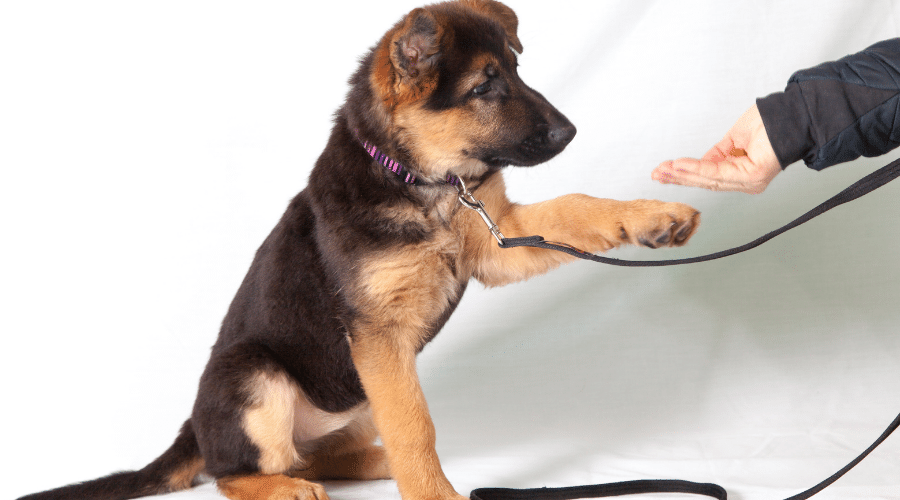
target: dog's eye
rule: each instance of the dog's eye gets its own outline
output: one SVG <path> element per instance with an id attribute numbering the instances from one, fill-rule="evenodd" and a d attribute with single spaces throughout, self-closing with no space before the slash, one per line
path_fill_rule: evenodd
<path id="1" fill-rule="evenodd" d="M 481 96 L 487 94 L 492 88 L 490 82 L 486 82 L 476 87 L 472 90 L 473 94 L 477 96 Z"/>

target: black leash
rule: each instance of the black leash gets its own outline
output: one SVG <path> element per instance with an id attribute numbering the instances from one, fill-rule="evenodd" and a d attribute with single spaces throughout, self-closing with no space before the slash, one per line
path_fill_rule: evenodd
<path id="1" fill-rule="evenodd" d="M 679 493 L 706 496 L 721 500 L 727 500 L 727 491 L 717 484 L 707 483 L 699 483 L 677 480 L 641 480 L 633 481 L 572 487 L 521 489 L 497 488 L 482 488 L 471 491 L 470 500 L 569 500 L 655 493 Z M 868 448 L 851 462 L 832 476 L 806 491 L 790 497 L 784 500 L 807 500 L 835 482 L 864 459 L 900 426 L 900 416 L 899 414 L 880 437 Z"/>
<path id="2" fill-rule="evenodd" d="M 542 236 L 533 236 L 514 238 L 502 238 L 499 245 L 504 248 L 529 247 L 557 250 L 579 258 L 612 265 L 632 267 L 650 267 L 669 266 L 704 262 L 729 256 L 755 248 L 783 233 L 800 225 L 838 206 L 858 198 L 875 190 L 900 176 L 900 160 L 896 160 L 861 179 L 848 188 L 788 224 L 744 245 L 702 256 L 680 259 L 649 261 L 633 261 L 604 257 L 583 251 L 565 244 L 545 241 Z"/>
<path id="3" fill-rule="evenodd" d="M 706 483 L 698 483 L 676 480 L 640 480 L 625 482 L 583 486 L 556 488 L 513 489 L 501 488 L 482 488 L 472 491 L 470 496 L 471 500 L 570 500 L 639 494 L 662 493 L 677 493 L 701 495 L 707 496 L 721 500 L 727 500 L 726 491 L 718 485 Z"/>
<path id="4" fill-rule="evenodd" d="M 749 250 L 834 208 L 871 192 L 900 176 L 900 158 L 870 174 L 815 208 L 786 225 L 742 246 L 698 257 L 655 261 L 634 261 L 609 258 L 582 251 L 563 243 L 547 242 L 540 236 L 505 238 L 484 210 L 483 204 L 477 200 L 462 186 L 459 199 L 466 207 L 478 211 L 502 248 L 529 247 L 556 250 L 579 258 L 612 265 L 634 267 L 657 267 L 696 263 L 714 260 Z M 470 500 L 569 500 L 655 493 L 680 493 L 706 496 L 722 500 L 727 500 L 727 491 L 719 485 L 708 483 L 699 483 L 677 480 L 642 480 L 636 481 L 558 488 L 515 489 L 503 488 L 482 488 L 471 491 Z M 816 486 L 785 500 L 807 500 L 832 484 L 858 464 L 894 432 L 900 425 L 899 414 L 879 438 L 867 449 L 849 464 Z"/>

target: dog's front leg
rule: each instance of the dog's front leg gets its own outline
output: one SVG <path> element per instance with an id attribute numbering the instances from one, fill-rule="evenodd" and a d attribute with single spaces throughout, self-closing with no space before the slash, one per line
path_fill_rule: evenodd
<path id="1" fill-rule="evenodd" d="M 351 343 L 351 353 L 372 410 L 373 416 L 387 454 L 391 471 L 404 500 L 443 500 L 464 498 L 457 494 L 443 473 L 435 448 L 435 431 L 417 375 L 415 362 L 416 348 L 409 340 L 409 332 L 389 328 L 368 328 L 355 334 Z"/>
<path id="2" fill-rule="evenodd" d="M 565 243 L 588 252 L 601 252 L 626 244 L 640 245 L 652 248 L 682 245 L 692 236 L 699 224 L 699 212 L 686 204 L 646 200 L 622 201 L 596 198 L 580 194 L 571 194 L 535 204 L 521 205 L 510 202 L 506 196 L 502 175 L 496 174 L 475 192 L 506 237 L 518 237 L 540 235 L 548 241 Z M 576 258 L 567 254 L 551 250 L 530 248 L 503 249 L 499 247 L 477 214 L 462 209 L 458 222 L 465 241 L 465 252 L 474 277 L 488 286 L 499 286 L 539 275 Z"/>

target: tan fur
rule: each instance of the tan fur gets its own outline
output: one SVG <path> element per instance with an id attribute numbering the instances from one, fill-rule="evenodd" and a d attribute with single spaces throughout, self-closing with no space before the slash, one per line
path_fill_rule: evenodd
<path id="1" fill-rule="evenodd" d="M 141 474 L 157 489 L 185 490 L 206 466 L 222 494 L 232 500 L 328 500 L 324 488 L 309 479 L 395 479 L 404 500 L 462 500 L 443 473 L 435 448 L 436 433 L 416 370 L 416 355 L 446 322 L 472 277 L 491 287 L 536 276 L 575 258 L 559 252 L 526 248 L 500 249 L 479 215 L 460 205 L 454 186 L 466 183 L 507 237 L 538 235 L 595 253 L 628 243 L 652 246 L 681 245 L 700 223 L 698 213 L 685 205 L 645 200 L 622 202 L 575 194 L 529 205 L 512 204 L 506 196 L 501 167 L 537 165 L 559 154 L 575 136 L 575 127 L 545 99 L 519 79 L 515 51 L 522 52 L 515 13 L 494 0 L 458 0 L 414 10 L 384 35 L 372 54 L 353 78 L 347 102 L 338 112 L 329 145 L 310 175 L 310 181 L 261 248 L 225 319 L 191 417 L 171 449 Z M 384 157 L 369 148 L 370 159 L 357 141 L 366 133 L 365 143 L 402 162 L 409 175 L 398 179 L 383 169 Z M 126 492 L 111 495 L 126 498 L 148 489 L 127 476 L 113 475 L 111 484 Z M 155 471 L 161 463 L 168 475 L 161 480 Z M 318 406 L 345 410 L 334 414 Z"/>
<path id="2" fill-rule="evenodd" d="M 456 495 L 442 471 L 434 448 L 435 432 L 416 373 L 415 356 L 425 342 L 426 329 L 448 306 L 458 292 L 458 279 L 447 270 L 444 260 L 458 258 L 459 244 L 446 228 L 436 232 L 436 236 L 427 244 L 393 251 L 386 255 L 378 256 L 363 266 L 363 298 L 365 313 L 353 330 L 355 334 L 351 349 L 354 362 L 370 402 L 375 422 L 389 455 L 391 472 L 405 498 L 445 498 Z M 367 452 L 362 455 L 363 460 L 378 460 L 378 455 Z"/>
<path id="3" fill-rule="evenodd" d="M 330 479 L 361 480 L 365 481 L 391 478 L 390 470 L 386 453 L 383 447 L 377 446 L 372 446 L 368 448 L 333 456 L 329 455 L 323 456 L 316 461 L 310 471 L 312 477 L 320 479 Z"/>
<path id="4" fill-rule="evenodd" d="M 455 258 L 460 246 L 446 229 L 428 244 L 393 250 L 387 254 L 362 265 L 363 289 L 360 301 L 364 308 L 362 323 L 380 329 L 383 335 L 393 335 L 398 344 L 418 351 L 423 339 L 407 332 L 423 332 L 448 306 L 456 298 L 458 281 L 446 268 L 444 259 Z"/>
<path id="5" fill-rule="evenodd" d="M 387 109 L 392 110 L 399 105 L 419 100 L 433 91 L 437 83 L 437 75 L 431 72 L 425 72 L 420 65 L 437 52 L 442 35 L 441 26 L 437 25 L 437 34 L 433 44 L 429 44 L 421 37 L 411 34 L 413 20 L 419 15 L 424 15 L 434 19 L 433 14 L 424 9 L 414 9 L 407 17 L 387 33 L 379 43 L 375 53 L 375 69 L 370 76 L 373 87 L 378 90 Z M 412 60 L 412 66 L 404 69 L 400 61 L 401 57 Z"/>
<path id="6" fill-rule="evenodd" d="M 436 436 L 416 371 L 415 362 L 416 350 L 410 348 L 410 342 L 405 342 L 401 331 L 388 332 L 376 330 L 364 331 L 352 345 L 352 356 L 367 394 L 370 399 L 374 418 L 388 454 L 392 478 L 396 480 L 402 496 L 407 499 L 450 498 L 458 496 L 443 473 L 435 449 Z"/>
<path id="7" fill-rule="evenodd" d="M 217 483 L 218 489 L 223 495 L 232 500 L 329 500 L 323 486 L 303 479 L 293 478 L 279 474 L 271 475 L 253 475 L 219 479 Z"/>
<path id="8" fill-rule="evenodd" d="M 485 203 L 486 208 L 506 237 L 541 235 L 548 241 L 564 242 L 587 252 L 605 251 L 627 243 L 637 244 L 643 239 L 653 241 L 667 233 L 672 239 L 672 244 L 684 243 L 699 224 L 699 213 L 687 205 L 649 200 L 621 201 L 595 198 L 580 194 L 566 195 L 549 201 L 528 205 L 520 205 L 510 202 L 505 193 L 505 186 L 501 175 L 495 175 L 476 191 L 476 195 Z M 486 286 L 500 286 L 542 274 L 575 258 L 564 253 L 531 248 L 501 249 L 476 213 L 465 213 L 456 221 L 465 237 L 465 252 L 471 259 L 472 275 Z M 674 242 L 674 236 L 680 232 L 681 243 Z"/>
<path id="9" fill-rule="evenodd" d="M 193 484 L 195 479 L 203 470 L 206 462 L 201 458 L 197 458 L 183 465 L 180 469 L 169 475 L 167 485 L 170 491 L 180 491 L 190 488 Z"/>
<path id="10" fill-rule="evenodd" d="M 370 420 L 368 404 L 364 404 L 346 412 L 335 414 L 326 412 L 314 406 L 299 387 L 283 373 L 259 373 L 248 385 L 247 391 L 251 396 L 252 405 L 244 413 L 244 431 L 260 452 L 258 464 L 260 471 L 265 474 L 285 473 L 297 468 L 307 467 L 309 460 L 306 451 L 314 451 L 318 448 L 317 441 L 331 434 L 342 430 L 357 422 Z M 376 436 L 369 434 L 369 444 Z"/>
<path id="11" fill-rule="evenodd" d="M 372 445 L 370 441 L 365 446 L 358 449 L 336 453 L 314 453 L 310 466 L 306 469 L 294 472 L 291 476 L 309 479 L 373 480 L 384 479 L 391 479 L 391 474 L 387 456 L 383 447 Z"/>
<path id="12" fill-rule="evenodd" d="M 574 258 L 565 254 L 543 250 L 499 248 L 477 214 L 457 208 L 451 227 L 437 230 L 431 243 L 394 251 L 374 258 L 363 267 L 364 294 L 368 301 L 364 318 L 354 327 L 355 339 L 351 347 L 354 362 L 372 406 L 373 416 L 389 454 L 391 470 L 404 498 L 448 498 L 457 496 L 442 472 L 435 450 L 435 432 L 415 370 L 415 356 L 421 345 L 424 328 L 453 300 L 454 278 L 442 270 L 441 259 L 454 259 L 463 280 L 470 275 L 490 286 L 497 286 L 541 274 Z M 664 238 L 669 245 L 675 243 L 676 234 L 685 239 L 693 232 L 699 221 L 697 212 L 682 204 L 643 200 L 627 202 L 599 199 L 583 195 L 569 195 L 545 202 L 525 206 L 512 203 L 506 198 L 502 175 L 496 174 L 475 191 L 507 236 L 544 235 L 549 240 L 566 241 L 588 251 L 602 251 L 627 243 Z M 462 249 L 455 243 L 460 235 L 464 243 Z"/>
<path id="13" fill-rule="evenodd" d="M 486 171 L 486 166 L 481 162 L 468 157 L 465 152 L 473 147 L 473 138 L 491 133 L 489 129 L 477 120 L 471 110 L 463 109 L 455 109 L 438 113 L 426 110 L 421 102 L 399 107 L 394 116 L 394 122 L 402 142 L 413 155 L 424 177 L 433 180 L 441 180 L 451 171 L 456 175 L 469 178 L 478 176 Z"/>
<path id="14" fill-rule="evenodd" d="M 279 473 L 289 470 L 300 461 L 300 456 L 295 447 L 293 438 L 295 422 L 295 410 L 301 397 L 299 388 L 282 373 L 272 374 L 260 373 L 252 380 L 248 391 L 251 395 L 252 406 L 244 412 L 244 430 L 252 442 L 258 447 L 260 456 L 258 464 L 261 472 L 265 474 Z"/>
<path id="15" fill-rule="evenodd" d="M 398 53 L 415 54 L 415 58 L 426 58 L 435 54 L 444 35 L 439 21 L 443 15 L 417 8 L 382 39 L 375 54 L 375 68 L 370 77 L 373 87 L 378 90 L 391 114 L 384 117 L 384 123 L 394 132 L 405 149 L 413 154 L 413 163 L 419 167 L 418 175 L 423 179 L 439 181 L 449 173 L 468 178 L 478 177 L 486 171 L 486 165 L 468 156 L 476 141 L 487 142 L 496 131 L 497 118 L 492 105 L 472 104 L 470 108 L 461 108 L 440 112 L 428 111 L 422 104 L 436 87 L 436 72 L 401 71 Z M 516 17 L 512 11 L 499 3 L 471 0 L 462 3 L 487 15 L 502 17 L 501 25 L 513 27 L 512 35 L 520 52 L 522 46 L 515 37 Z M 438 22 L 434 45 L 417 50 L 410 48 L 410 44 L 424 45 L 420 38 L 409 34 L 414 17 L 423 13 Z M 500 63 L 493 54 L 484 53 L 471 60 L 469 76 L 461 81 L 461 93 L 485 81 L 484 68 Z"/>
<path id="16" fill-rule="evenodd" d="M 372 420 L 371 413 L 366 404 L 366 411 L 359 413 L 356 419 L 343 429 L 327 436 L 314 444 L 314 450 L 306 456 L 310 464 L 306 469 L 293 472 L 291 476 L 307 479 L 348 479 L 361 480 L 390 479 L 390 472 L 385 451 L 382 447 L 374 444 L 379 434 Z"/>
<path id="17" fill-rule="evenodd" d="M 351 356 L 369 402 L 367 407 L 336 416 L 311 408 L 301 390 L 284 377 L 260 373 L 250 389 L 255 404 L 245 413 L 245 431 L 260 451 L 259 467 L 265 473 L 285 473 L 303 479 L 330 478 L 370 479 L 394 477 L 404 500 L 460 499 L 442 471 L 435 448 L 436 435 L 416 370 L 416 355 L 435 332 L 430 330 L 459 298 L 463 284 L 473 277 L 490 287 L 535 277 L 575 258 L 559 252 L 526 248 L 500 249 L 478 215 L 460 206 L 452 188 L 419 187 L 417 204 L 374 206 L 370 209 L 394 222 L 415 224 L 429 233 L 425 242 L 375 251 L 355 263 L 357 278 L 352 290 L 345 290 L 357 315 L 348 327 Z M 383 106 L 372 113 L 411 158 L 419 178 L 437 182 L 449 172 L 465 178 L 507 238 L 540 234 L 548 240 L 566 242 L 586 251 L 605 251 L 623 244 L 674 245 L 684 243 L 699 223 L 697 212 L 685 205 L 644 200 L 622 202 L 575 194 L 527 206 L 509 202 L 501 172 L 495 173 L 477 186 L 489 167 L 469 154 L 476 145 L 493 143 L 508 124 L 526 119 L 529 110 L 500 111 L 498 100 L 471 99 L 454 108 L 436 111 L 424 105 L 424 100 L 435 88 L 437 73 L 429 70 L 428 60 L 453 33 L 440 30 L 440 20 L 457 4 L 430 12 L 418 8 L 386 34 L 377 46 L 369 82 Z M 281 474 L 229 479 L 219 486 L 233 500 L 297 498 L 311 499 L 325 494 L 306 482 L 295 483 Z M 501 67 L 514 67 L 512 51 L 501 54 L 475 54 L 459 81 L 461 96 L 484 82 Z M 518 21 L 510 8 L 490 0 L 460 0 L 460 4 L 493 18 L 507 32 L 509 45 L 521 53 L 522 47 L 516 33 Z M 438 29 L 433 41 L 414 29 L 413 20 L 424 13 L 419 22 L 436 21 Z M 385 448 L 372 444 L 379 433 Z M 509 92 L 532 92 L 513 88 Z"/>
<path id="18" fill-rule="evenodd" d="M 440 181 L 450 173 L 465 178 L 478 178 L 488 169 L 485 164 L 470 157 L 469 152 L 479 143 L 490 142 L 502 120 L 496 112 L 497 103 L 470 102 L 467 106 L 439 112 L 428 110 L 420 100 L 397 106 L 393 115 L 392 123 L 402 144 L 413 154 L 415 164 L 419 165 L 421 177 L 434 181 Z M 467 75 L 460 80 L 458 92 L 462 94 L 487 80 L 485 70 L 490 66 L 499 66 L 499 62 L 493 54 L 483 53 L 473 58 Z"/>
<path id="19" fill-rule="evenodd" d="M 462 88 L 460 90 L 465 91 L 483 82 L 485 78 L 484 69 L 490 66 L 500 66 L 500 62 L 497 57 L 493 54 L 486 52 L 473 57 L 469 64 L 469 78 L 461 81 Z"/>

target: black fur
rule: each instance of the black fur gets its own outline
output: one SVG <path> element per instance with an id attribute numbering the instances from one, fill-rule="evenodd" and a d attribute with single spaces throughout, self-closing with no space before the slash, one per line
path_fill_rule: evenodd
<path id="1" fill-rule="evenodd" d="M 55 499 L 78 500 L 82 499 L 101 500 L 122 500 L 165 493 L 169 491 L 165 486 L 168 478 L 179 466 L 192 460 L 199 456 L 197 441 L 189 420 L 183 426 L 176 440 L 166 452 L 141 470 L 115 473 L 108 476 L 92 480 L 22 497 L 18 500 L 44 500 Z"/>
<path id="2" fill-rule="evenodd" d="M 435 198 L 454 188 L 437 184 L 410 187 L 371 159 L 358 142 L 357 135 L 374 142 L 409 166 L 414 158 L 383 125 L 375 109 L 380 103 L 370 87 L 374 50 L 362 60 L 358 71 L 351 78 L 347 101 L 337 113 L 331 135 L 310 176 L 308 186 L 292 200 L 280 221 L 262 244 L 227 313 L 203 375 L 191 417 L 170 449 L 145 468 L 25 497 L 20 500 L 44 500 L 70 498 L 125 499 L 165 492 L 168 475 L 190 461 L 203 457 L 206 472 L 215 478 L 257 472 L 259 452 L 241 428 L 241 418 L 249 403 L 245 383 L 258 372 L 285 373 L 298 384 L 314 405 L 328 412 L 346 411 L 367 398 L 351 359 L 347 337 L 354 334 L 349 327 L 359 315 L 350 296 L 359 280 L 357 264 L 378 251 L 427 241 L 433 236 L 429 227 L 413 221 L 404 222 L 381 214 L 404 210 L 430 214 Z M 514 71 L 515 61 L 499 24 L 481 15 L 450 16 L 456 43 L 437 60 L 440 79 L 427 104 L 435 112 L 457 106 L 474 97 L 458 93 L 459 76 L 477 50 L 499 54 L 514 81 L 495 81 L 494 94 L 483 98 L 497 99 L 513 125 L 470 152 L 490 166 L 482 176 L 468 180 L 473 188 L 507 164 L 530 165 L 544 161 L 562 150 L 574 134 L 574 127 L 538 94 L 524 85 Z M 458 297 L 426 331 L 421 348 L 441 329 L 457 305 Z M 457 279 L 460 298 L 469 277 L 458 275 L 452 258 L 447 258 L 445 266 Z M 415 26 L 424 36 L 435 35 L 434 26 L 424 22 Z M 565 130 L 560 137 L 550 137 L 549 130 Z"/>
<path id="3" fill-rule="evenodd" d="M 458 50 L 443 55 L 438 64 L 440 78 L 436 90 L 429 98 L 427 102 L 429 109 L 436 111 L 446 110 L 459 106 L 466 99 L 471 98 L 472 94 L 461 96 L 456 92 L 457 83 L 462 73 L 459 69 L 465 67 L 473 53 L 484 51 L 500 54 L 508 50 L 506 39 L 498 29 L 495 22 L 481 16 L 472 15 L 453 19 L 453 32 L 455 40 L 455 46 Z"/>

